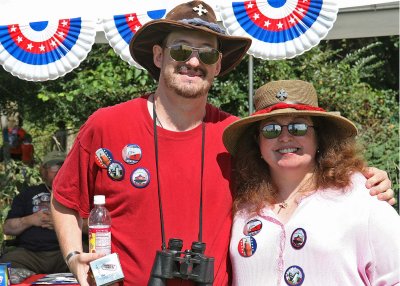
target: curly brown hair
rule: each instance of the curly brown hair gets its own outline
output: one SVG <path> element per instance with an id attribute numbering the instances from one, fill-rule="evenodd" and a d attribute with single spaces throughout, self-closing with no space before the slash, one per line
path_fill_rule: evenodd
<path id="1" fill-rule="evenodd" d="M 234 193 L 233 214 L 243 209 L 250 213 L 257 213 L 267 204 L 271 204 L 276 203 L 276 196 L 278 192 L 272 181 L 268 165 L 261 156 L 258 143 L 259 129 L 259 121 L 247 129 L 238 143 L 238 147 L 235 159 L 234 167 L 235 188 Z M 331 188 L 344 190 L 350 183 L 350 177 L 352 173 L 363 170 L 367 164 L 362 157 L 354 137 L 346 138 L 342 138 L 338 137 L 335 131 L 338 127 L 331 122 L 318 117 L 311 117 L 316 131 L 318 150 L 316 157 L 316 168 L 314 173 L 315 183 L 314 190 L 318 189 Z"/>

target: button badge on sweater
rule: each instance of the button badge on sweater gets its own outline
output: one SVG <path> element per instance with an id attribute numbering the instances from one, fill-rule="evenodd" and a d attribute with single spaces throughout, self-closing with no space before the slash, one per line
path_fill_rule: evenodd
<path id="1" fill-rule="evenodd" d="M 123 166 L 120 162 L 116 161 L 114 161 L 110 163 L 107 168 L 108 176 L 112 179 L 118 181 L 122 180 L 124 178 L 125 170 Z"/>
<path id="2" fill-rule="evenodd" d="M 249 257 L 253 255 L 256 251 L 257 247 L 257 243 L 255 239 L 251 236 L 246 236 L 239 241 L 238 247 L 238 251 L 241 256 L 245 257 Z"/>
<path id="3" fill-rule="evenodd" d="M 147 186 L 149 184 L 150 180 L 150 175 L 147 169 L 143 168 L 136 168 L 132 173 L 130 179 L 133 186 L 137 188 L 143 188 Z"/>
<path id="4" fill-rule="evenodd" d="M 101 168 L 105 169 L 110 165 L 113 160 L 113 156 L 109 149 L 104 148 L 100 148 L 96 150 L 95 155 L 95 161 L 97 165 Z"/>
<path id="5" fill-rule="evenodd" d="M 135 164 L 140 161 L 140 160 L 142 156 L 142 151 L 139 145 L 135 144 L 129 144 L 125 146 L 122 151 L 122 157 L 124 161 L 128 164 Z"/>
<path id="6" fill-rule="evenodd" d="M 253 219 L 249 221 L 248 221 L 245 226 L 243 232 L 244 234 L 249 236 L 253 236 L 257 234 L 261 231 L 262 227 L 262 222 L 258 219 Z"/>
<path id="7" fill-rule="evenodd" d="M 307 235 L 305 230 L 302 228 L 298 228 L 294 230 L 291 236 L 291 244 L 293 248 L 298 249 L 302 249 L 305 244 L 307 239 Z"/>
<path id="8" fill-rule="evenodd" d="M 304 281 L 305 276 L 302 268 L 296 265 L 292 265 L 294 266 L 291 266 L 286 270 L 284 275 L 284 279 L 287 285 L 292 286 L 297 286 L 301 285 Z"/>

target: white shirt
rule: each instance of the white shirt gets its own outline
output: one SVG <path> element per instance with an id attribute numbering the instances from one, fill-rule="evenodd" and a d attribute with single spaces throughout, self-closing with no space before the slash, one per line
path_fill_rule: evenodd
<path id="1" fill-rule="evenodd" d="M 299 204 L 289 221 L 283 225 L 272 210 L 268 208 L 263 209 L 261 214 L 250 216 L 241 211 L 234 218 L 230 248 L 230 253 L 233 269 L 233 286 L 249 285 L 253 286 L 286 285 L 344 286 L 369 285 L 400 285 L 400 218 L 396 211 L 390 205 L 371 196 L 365 186 L 365 179 L 360 173 L 352 176 L 352 189 L 345 193 L 332 190 L 319 191 L 303 199 Z M 246 225 L 254 228 L 254 234 L 244 230 Z M 245 253 L 253 255 L 244 258 Z"/>

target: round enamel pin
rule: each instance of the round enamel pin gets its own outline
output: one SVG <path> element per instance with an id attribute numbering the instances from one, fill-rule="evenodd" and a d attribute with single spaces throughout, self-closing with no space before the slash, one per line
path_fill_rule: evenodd
<path id="1" fill-rule="evenodd" d="M 294 265 L 292 266 L 291 266 L 285 271 L 284 278 L 287 285 L 292 286 L 297 286 L 301 285 L 304 281 L 304 277 L 305 277 L 304 273 L 301 267 Z"/>
<path id="2" fill-rule="evenodd" d="M 257 243 L 255 239 L 251 236 L 246 236 L 239 241 L 238 246 L 238 251 L 240 255 L 244 257 L 248 257 L 252 256 L 255 252 L 257 248 Z"/>
<path id="3" fill-rule="evenodd" d="M 122 157 L 124 161 L 128 164 L 135 164 L 140 161 L 140 160 L 142 156 L 142 151 L 140 147 L 136 144 L 129 144 L 125 146 L 122 151 Z"/>
<path id="4" fill-rule="evenodd" d="M 132 185 L 138 188 L 143 188 L 147 186 L 149 184 L 150 180 L 150 175 L 147 169 L 143 168 L 137 168 L 137 169 L 133 171 L 130 178 Z"/>
<path id="5" fill-rule="evenodd" d="M 118 181 L 122 180 L 124 176 L 125 172 L 125 170 L 123 166 L 120 162 L 114 161 L 112 162 L 111 162 L 107 168 L 108 176 L 112 179 Z"/>
<path id="6" fill-rule="evenodd" d="M 253 236 L 257 234 L 261 231 L 262 227 L 262 223 L 260 220 L 256 219 L 251 219 L 253 220 L 248 221 L 245 226 L 243 232 L 244 234 L 249 236 Z"/>
<path id="7" fill-rule="evenodd" d="M 101 168 L 106 169 L 110 164 L 113 160 L 113 158 L 112 154 L 109 149 L 103 148 L 99 148 L 95 153 L 95 161 L 97 165 Z"/>
<path id="8" fill-rule="evenodd" d="M 302 228 L 298 228 L 294 230 L 291 236 L 291 244 L 293 248 L 297 249 L 301 249 L 305 244 L 307 239 L 307 235 L 304 229 Z"/>

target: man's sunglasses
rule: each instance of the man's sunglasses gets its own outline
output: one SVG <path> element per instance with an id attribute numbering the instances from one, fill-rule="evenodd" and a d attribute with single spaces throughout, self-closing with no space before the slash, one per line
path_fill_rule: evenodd
<path id="1" fill-rule="evenodd" d="M 315 127 L 304 123 L 293 123 L 286 125 L 281 125 L 277 124 L 273 123 L 275 124 L 268 124 L 262 127 L 261 132 L 262 136 L 267 139 L 272 139 L 276 138 L 281 134 L 283 127 L 287 127 L 289 133 L 294 136 L 305 136 L 309 127 Z"/>
<path id="2" fill-rule="evenodd" d="M 193 51 L 197 51 L 198 55 L 198 57 L 202 63 L 209 65 L 215 64 L 218 60 L 220 57 L 221 53 L 216 49 L 207 47 L 201 48 L 196 48 L 186 45 L 182 44 L 178 44 L 170 46 L 166 47 L 170 50 L 170 55 L 173 60 L 180 62 L 184 62 L 190 59 L 191 55 L 192 55 Z"/>

